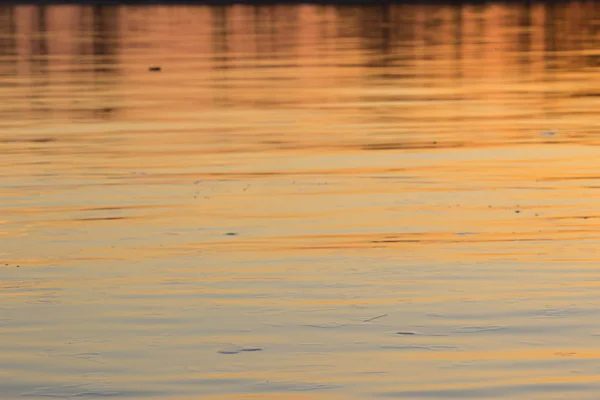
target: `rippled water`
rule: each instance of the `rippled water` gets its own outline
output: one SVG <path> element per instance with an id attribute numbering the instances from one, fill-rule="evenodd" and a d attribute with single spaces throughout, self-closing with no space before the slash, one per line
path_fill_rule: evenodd
<path id="1" fill-rule="evenodd" d="M 597 199 L 600 187 L 600 5 L 591 1 L 538 4 L 330 6 L 304 5 L 290 6 L 0 7 L 0 399 L 43 398 L 187 399 L 313 399 L 424 398 L 597 399 L 600 388 L 600 216 Z"/>

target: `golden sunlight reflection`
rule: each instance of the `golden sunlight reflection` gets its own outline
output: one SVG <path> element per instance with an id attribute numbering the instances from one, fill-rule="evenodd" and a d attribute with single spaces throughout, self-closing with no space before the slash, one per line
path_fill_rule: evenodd
<path id="1" fill-rule="evenodd" d="M 156 6 L 0 6 L 0 391 L 3 400 L 27 398 L 204 399 L 312 399 L 424 398 L 597 399 L 599 374 L 598 213 L 600 69 L 599 4 L 589 1 L 464 4 Z"/>

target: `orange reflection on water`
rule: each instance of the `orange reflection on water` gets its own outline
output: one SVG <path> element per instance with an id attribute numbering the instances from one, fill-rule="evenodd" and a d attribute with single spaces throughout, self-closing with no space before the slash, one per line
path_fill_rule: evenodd
<path id="1" fill-rule="evenodd" d="M 0 6 L 0 391 L 6 399 L 96 397 L 139 399 L 305 399 L 426 398 L 597 399 L 598 282 L 597 123 L 599 69 L 598 4 L 572 1 L 543 4 L 428 5 L 122 6 Z"/>

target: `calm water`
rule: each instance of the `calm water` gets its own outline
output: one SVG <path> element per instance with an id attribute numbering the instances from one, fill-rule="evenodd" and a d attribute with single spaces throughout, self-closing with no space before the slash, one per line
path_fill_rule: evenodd
<path id="1" fill-rule="evenodd" d="M 600 391 L 600 191 L 600 5 L 591 1 L 556 4 L 418 5 L 355 7 L 314 6 L 154 7 L 0 7 L 0 399 L 157 399 L 166 400 L 229 399 L 597 399 Z"/>

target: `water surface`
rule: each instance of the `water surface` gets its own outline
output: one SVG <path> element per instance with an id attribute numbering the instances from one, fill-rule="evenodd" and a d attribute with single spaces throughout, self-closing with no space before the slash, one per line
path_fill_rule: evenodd
<path id="1" fill-rule="evenodd" d="M 592 1 L 550 4 L 330 6 L 148 6 L 142 7 L 0 6 L 0 391 L 2 399 L 87 398 L 186 400 L 223 399 L 596 399 L 600 388 L 600 284 L 599 249 L 600 127 L 600 7 Z"/>

